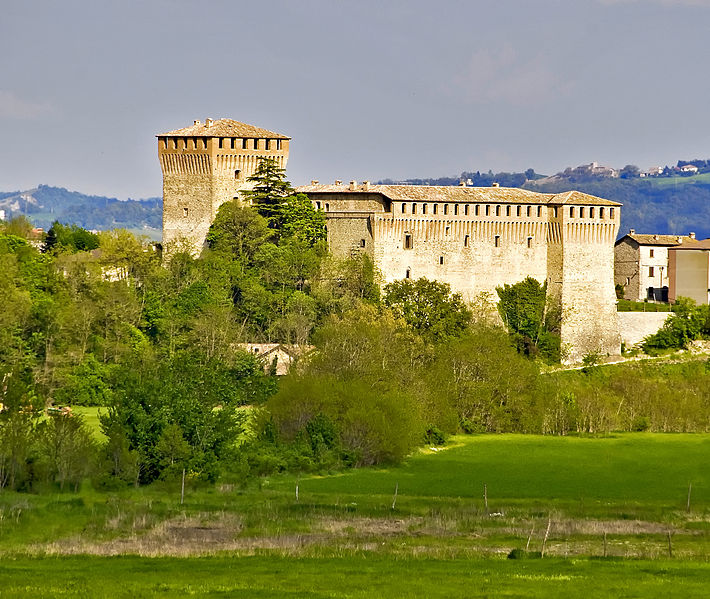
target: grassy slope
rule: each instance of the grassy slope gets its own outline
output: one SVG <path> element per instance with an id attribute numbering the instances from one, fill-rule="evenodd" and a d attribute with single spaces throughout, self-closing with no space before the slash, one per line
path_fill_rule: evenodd
<path id="1" fill-rule="evenodd" d="M 569 596 L 679 597 L 702 596 L 710 581 L 710 435 L 652 435 L 645 433 L 595 438 L 561 438 L 511 435 L 460 437 L 446 450 L 415 455 L 399 468 L 365 469 L 329 477 L 276 477 L 262 481 L 258 488 L 188 488 L 185 505 L 180 505 L 178 483 L 103 494 L 86 487 L 80 493 L 53 495 L 0 494 L 0 597 L 176 597 L 181 596 L 308 597 L 439 597 L 465 595 L 546 597 Z M 531 549 L 539 549 L 549 514 L 554 520 L 545 560 L 504 560 L 511 547 L 523 547 L 534 523 Z M 102 557 L 109 543 L 113 551 L 163 555 L 174 546 L 174 557 Z M 609 529 L 609 555 L 640 556 L 645 559 L 595 559 L 602 551 L 601 534 Z M 481 495 L 484 481 L 488 489 L 490 511 L 503 511 L 502 517 L 486 516 Z M 674 560 L 666 560 L 666 531 L 672 529 Z M 684 513 L 688 480 L 693 482 L 692 511 Z M 93 555 L 50 557 L 28 557 L 77 550 Z M 209 544 L 214 534 L 238 542 L 233 546 Z M 391 508 L 395 483 L 399 486 L 396 510 Z M 294 500 L 294 484 L 299 483 L 300 502 Z M 205 553 L 212 555 L 187 559 L 178 556 Z M 582 522 L 577 532 L 568 522 Z"/>
<path id="2" fill-rule="evenodd" d="M 335 476 L 301 480 L 302 492 L 349 495 L 390 494 L 398 482 L 400 494 L 422 496 L 481 497 L 483 484 L 487 485 L 489 497 L 511 499 L 575 500 L 584 499 L 649 502 L 682 505 L 689 482 L 693 482 L 693 497 L 701 502 L 710 503 L 710 472 L 706 467 L 710 458 L 710 437 L 704 435 L 620 434 L 606 438 L 552 437 L 513 435 L 493 435 L 456 438 L 457 446 L 437 453 L 416 455 L 401 467 L 389 470 L 366 469 Z M 288 483 L 276 481 L 276 485 Z"/>

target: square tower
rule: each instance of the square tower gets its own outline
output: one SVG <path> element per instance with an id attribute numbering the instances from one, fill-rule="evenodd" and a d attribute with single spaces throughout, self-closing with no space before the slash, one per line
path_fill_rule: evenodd
<path id="1" fill-rule="evenodd" d="M 220 205 L 233 199 L 239 199 L 241 191 L 250 189 L 252 185 L 247 180 L 255 171 L 260 160 L 264 158 L 274 159 L 279 167 L 286 169 L 289 151 L 289 137 L 264 129 L 229 119 L 212 120 L 208 118 L 203 124 L 196 119 L 192 126 L 157 135 L 158 141 L 158 153 L 163 175 L 163 245 L 169 253 L 172 244 L 179 241 L 188 242 L 194 254 L 199 254 L 204 245 L 209 228 L 215 217 Z"/>

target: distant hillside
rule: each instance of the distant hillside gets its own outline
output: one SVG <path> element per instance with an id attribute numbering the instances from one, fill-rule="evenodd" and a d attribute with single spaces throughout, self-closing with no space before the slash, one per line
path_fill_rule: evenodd
<path id="1" fill-rule="evenodd" d="M 105 230 L 115 228 L 126 228 L 157 240 L 161 238 L 162 220 L 162 198 L 121 201 L 117 199 L 100 196 L 91 196 L 61 188 L 44 185 L 40 185 L 35 189 L 18 192 L 0 192 L 0 209 L 5 211 L 6 219 L 22 214 L 28 216 L 35 226 L 48 229 L 55 220 L 68 224 L 75 224 L 90 230 Z"/>

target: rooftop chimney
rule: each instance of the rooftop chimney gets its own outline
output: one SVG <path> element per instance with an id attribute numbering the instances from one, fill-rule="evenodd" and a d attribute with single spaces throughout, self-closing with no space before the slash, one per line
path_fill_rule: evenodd
<path id="1" fill-rule="evenodd" d="M 342 184 L 342 180 L 335 180 L 335 185 L 340 185 Z"/>
<path id="2" fill-rule="evenodd" d="M 317 180 L 311 180 L 311 185 L 316 186 L 314 185 L 318 185 L 319 181 Z"/>
<path id="3" fill-rule="evenodd" d="M 194 120 L 194 125 L 200 125 L 201 123 L 201 121 L 199 120 Z"/>
<path id="4" fill-rule="evenodd" d="M 370 181 L 363 181 L 363 184 L 362 189 L 365 191 L 369 191 L 370 189 Z"/>
<path id="5" fill-rule="evenodd" d="M 689 236 L 690 239 L 696 239 L 696 235 L 695 232 L 690 232 L 688 236 Z"/>
<path id="6" fill-rule="evenodd" d="M 205 126 L 208 127 L 212 126 L 213 122 L 214 121 L 210 118 L 207 118 L 205 122 Z"/>
<path id="7" fill-rule="evenodd" d="M 500 187 L 500 184 L 497 182 L 493 182 L 491 185 L 491 187 L 496 187 L 494 188 Z"/>
<path id="8" fill-rule="evenodd" d="M 654 234 L 653 238 L 655 239 L 653 240 L 658 240 L 659 238 L 660 237 L 656 234 Z"/>
<path id="9" fill-rule="evenodd" d="M 357 189 L 357 183 L 355 180 L 351 180 L 350 182 L 349 189 L 351 191 L 356 191 Z"/>
<path id="10" fill-rule="evenodd" d="M 636 230 L 632 228 L 630 229 L 629 230 L 629 235 L 634 235 L 636 231 L 634 231 Z"/>
<path id="11" fill-rule="evenodd" d="M 683 242 L 683 237 L 681 236 L 677 236 L 676 239 L 678 244 L 682 244 Z"/>

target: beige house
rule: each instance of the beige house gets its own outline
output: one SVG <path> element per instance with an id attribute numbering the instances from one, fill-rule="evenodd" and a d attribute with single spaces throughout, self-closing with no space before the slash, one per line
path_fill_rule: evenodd
<path id="1" fill-rule="evenodd" d="M 287 374 L 291 366 L 296 359 L 306 354 L 312 350 L 314 346 L 302 345 L 292 345 L 273 343 L 241 343 L 238 347 L 243 350 L 255 355 L 262 361 L 265 371 L 268 372 L 273 368 L 277 376 L 281 376 Z"/>
<path id="2" fill-rule="evenodd" d="M 674 301 L 679 297 L 687 297 L 693 299 L 699 304 L 710 304 L 710 238 L 697 242 L 691 246 L 677 246 L 669 249 L 669 300 Z"/>
<path id="3" fill-rule="evenodd" d="M 691 233 L 687 236 L 647 234 L 637 234 L 634 229 L 617 241 L 614 248 L 614 284 L 623 286 L 625 299 L 636 301 L 647 300 L 669 302 L 669 274 L 668 249 L 682 245 L 689 247 L 696 245 L 695 233 Z"/>

